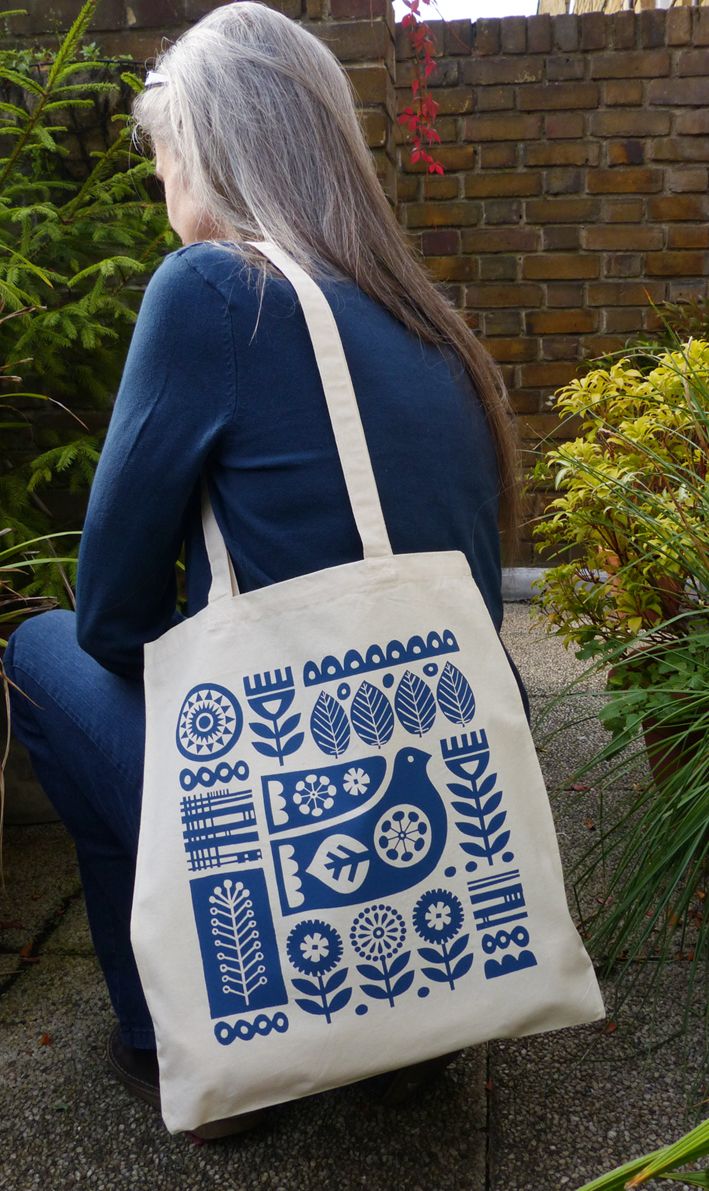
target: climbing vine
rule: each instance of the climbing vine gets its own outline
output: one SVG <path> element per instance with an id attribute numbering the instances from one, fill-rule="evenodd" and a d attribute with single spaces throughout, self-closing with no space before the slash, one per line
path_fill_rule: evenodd
<path id="1" fill-rule="evenodd" d="M 414 50 L 414 76 L 411 83 L 414 106 L 409 105 L 397 117 L 399 121 L 407 126 L 412 141 L 411 160 L 413 164 L 421 160 L 427 163 L 427 173 L 444 174 L 444 168 L 424 146 L 424 142 L 440 142 L 441 137 L 433 126 L 439 105 L 428 92 L 427 78 L 437 67 L 432 52 L 435 44 L 428 24 L 419 19 L 420 0 L 402 0 L 409 10 L 402 20 L 402 26 L 408 30 L 410 40 Z M 428 5 L 432 0 L 422 0 Z"/>

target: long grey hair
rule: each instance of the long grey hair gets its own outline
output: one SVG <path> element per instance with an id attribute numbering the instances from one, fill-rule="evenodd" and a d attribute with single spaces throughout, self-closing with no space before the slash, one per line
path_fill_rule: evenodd
<path id="1" fill-rule="evenodd" d="M 214 9 L 156 56 L 154 69 L 167 76 L 168 84 L 147 87 L 133 100 L 133 142 L 140 148 L 143 133 L 153 145 L 160 142 L 175 161 L 197 207 L 229 248 L 252 265 L 263 282 L 274 266 L 260 253 L 243 242 L 249 239 L 272 239 L 317 280 L 329 274 L 348 277 L 416 334 L 441 347 L 451 345 L 483 402 L 497 450 L 503 551 L 512 556 L 518 544 L 520 501 L 519 448 L 517 425 L 501 371 L 454 304 L 433 279 L 399 224 L 381 185 L 359 119 L 356 94 L 342 65 L 325 43 L 300 24 L 257 0 L 239 0 Z"/>

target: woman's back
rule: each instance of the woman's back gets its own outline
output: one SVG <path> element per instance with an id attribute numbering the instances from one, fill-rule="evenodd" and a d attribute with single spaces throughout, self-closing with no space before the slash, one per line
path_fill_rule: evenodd
<path id="1" fill-rule="evenodd" d="M 269 275 L 261 302 L 251 267 L 212 243 L 198 241 L 170 254 L 155 273 L 145 293 L 90 498 L 80 550 L 77 584 L 77 626 L 80 645 L 110 669 L 135 677 L 142 672 L 142 645 L 175 623 L 174 563 L 184 538 L 189 616 L 206 605 L 210 576 L 201 528 L 200 473 L 208 475 L 213 505 L 242 592 L 363 557 L 309 334 L 295 291 L 285 277 Z M 422 341 L 349 278 L 319 281 L 334 313 L 352 379 L 393 552 L 460 550 L 465 554 L 497 631 L 503 619 L 497 514 L 498 479 L 494 445 L 482 404 L 455 354 Z M 526 707 L 526 692 L 515 670 Z"/>

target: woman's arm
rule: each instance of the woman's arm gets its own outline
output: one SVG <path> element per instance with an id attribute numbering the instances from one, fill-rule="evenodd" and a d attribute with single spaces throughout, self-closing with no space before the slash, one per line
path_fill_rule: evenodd
<path id="1" fill-rule="evenodd" d="M 230 309 L 222 294 L 189 261 L 189 246 L 167 255 L 146 287 L 91 491 L 78 556 L 76 603 L 77 640 L 81 648 L 114 673 L 139 679 L 143 672 L 143 644 L 158 637 L 185 617 L 176 609 L 176 566 L 184 535 L 184 521 L 188 502 L 208 457 L 236 408 L 236 365 Z"/>

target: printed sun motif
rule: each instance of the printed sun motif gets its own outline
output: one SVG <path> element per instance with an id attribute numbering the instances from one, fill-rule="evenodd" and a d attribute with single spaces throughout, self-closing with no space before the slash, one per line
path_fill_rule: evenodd
<path id="1" fill-rule="evenodd" d="M 337 790 L 335 785 L 331 783 L 326 775 L 319 775 L 311 773 L 296 783 L 293 800 L 302 814 L 318 817 L 326 810 L 332 808 Z"/>
<path id="2" fill-rule="evenodd" d="M 286 948 L 289 959 L 295 969 L 309 976 L 320 976 L 333 970 L 340 962 L 343 952 L 342 940 L 338 932 L 330 923 L 317 919 L 309 919 L 300 923 L 290 931 L 286 944 Z"/>
<path id="3" fill-rule="evenodd" d="M 363 769 L 353 767 L 346 772 L 343 778 L 343 786 L 345 790 L 349 795 L 356 796 L 365 793 L 370 781 L 370 776 Z"/>
<path id="4" fill-rule="evenodd" d="M 419 861 L 429 850 L 431 843 L 430 825 L 426 816 L 413 805 L 399 805 L 382 817 L 375 828 L 375 847 L 380 857 L 388 863 L 398 867 L 408 866 Z"/>
<path id="5" fill-rule="evenodd" d="M 431 943 L 447 943 L 460 931 L 464 920 L 463 907 L 459 898 L 448 890 L 438 888 L 428 891 L 420 896 L 414 908 L 413 919 L 414 928 L 422 938 Z"/>

